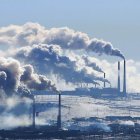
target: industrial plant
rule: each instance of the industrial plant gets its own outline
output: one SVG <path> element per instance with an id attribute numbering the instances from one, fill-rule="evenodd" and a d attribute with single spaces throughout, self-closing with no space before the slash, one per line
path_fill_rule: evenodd
<path id="1" fill-rule="evenodd" d="M 18 26 L 10 26 L 0 29 L 0 36 L 6 42 L 2 43 L 10 47 L 5 51 L 1 51 L 0 66 L 0 139 L 64 139 L 68 140 L 79 139 L 121 139 L 140 138 L 140 116 L 139 108 L 140 93 L 135 91 L 130 92 L 134 85 L 133 82 L 138 74 L 131 74 L 131 70 L 136 73 L 134 66 L 131 66 L 133 62 L 125 58 L 121 51 L 116 48 L 109 42 L 90 37 L 86 34 L 69 28 L 68 27 L 48 29 L 36 23 L 28 23 Z M 100 55 L 108 55 L 117 57 L 117 62 L 111 62 L 105 59 L 101 60 L 99 59 Z M 97 59 L 94 55 L 95 52 L 98 56 Z M 118 61 L 118 58 L 122 59 Z"/>
<path id="2" fill-rule="evenodd" d="M 110 86 L 106 86 L 106 81 L 103 82 L 103 86 L 98 85 L 97 83 L 93 83 L 94 86 L 92 87 L 85 87 L 87 86 L 81 87 L 83 86 L 75 88 L 75 90 L 67 91 L 61 91 L 61 95 L 89 95 L 95 97 L 93 98 L 104 97 L 108 98 L 119 97 L 127 96 L 126 83 L 126 63 L 124 59 L 123 68 L 124 66 L 123 73 L 123 82 L 122 84 L 123 90 L 121 91 L 120 73 L 120 61 L 118 61 L 118 82 L 116 87 L 118 88 L 111 87 L 111 86 L 110 82 L 108 85 Z M 44 95 L 48 94 L 52 95 L 55 93 L 51 91 L 33 91 L 31 92 L 35 95 Z M 105 72 L 103 74 L 103 78 L 106 79 Z"/>
<path id="3" fill-rule="evenodd" d="M 66 139 L 71 137 L 71 139 L 77 138 L 81 138 L 85 139 L 91 137 L 96 139 L 100 138 L 111 137 L 119 138 L 120 137 L 130 136 L 129 138 L 131 139 L 131 136 L 138 136 L 140 135 L 140 125 L 138 122 L 140 121 L 140 117 L 124 116 L 110 116 L 109 114 L 103 118 L 90 116 L 89 118 L 72 118 L 73 120 L 73 126 L 76 122 L 76 125 L 81 122 L 89 123 L 89 122 L 94 125 L 82 126 L 80 126 L 80 127 L 76 129 L 77 125 L 74 129 L 72 128 L 67 128 L 69 129 L 64 128 L 63 123 L 63 115 L 62 113 L 64 108 L 62 98 L 64 97 L 73 96 L 74 98 L 78 97 L 79 98 L 89 96 L 93 98 L 108 100 L 114 100 L 122 98 L 128 98 L 126 86 L 126 63 L 124 59 L 123 67 L 124 65 L 123 74 L 123 91 L 119 90 L 121 89 L 120 74 L 120 62 L 118 62 L 118 79 L 117 88 L 109 87 L 106 86 L 106 82 L 103 82 L 103 87 L 97 87 L 96 83 L 94 87 L 88 89 L 84 87 L 78 88 L 72 91 L 49 91 L 35 90 L 31 92 L 30 98 L 32 99 L 31 110 L 30 114 L 31 112 L 32 123 L 28 126 L 24 127 L 20 126 L 15 128 L 9 129 L 4 129 L 0 130 L 0 137 L 6 139 L 4 138 L 13 139 L 38 139 L 55 138 Z M 40 125 L 36 124 L 36 120 L 38 117 L 40 113 L 37 108 L 42 108 L 42 103 L 37 101 L 37 97 L 39 96 L 42 98 L 44 98 L 49 95 L 54 96 L 58 96 L 56 101 L 57 103 L 57 114 L 56 123 L 54 123 L 50 125 L 44 124 L 45 125 Z M 119 123 L 122 121 L 131 121 L 135 122 L 134 125 L 127 125 Z M 97 122 L 102 124 L 103 123 L 107 125 L 108 128 L 104 128 L 107 127 L 105 126 L 100 127 L 96 125 L 98 124 L 94 124 L 95 122 L 98 123 Z M 105 73 L 103 73 L 103 77 L 105 80 Z M 47 104 L 46 100 L 43 104 Z M 49 111 L 49 109 L 46 105 L 46 109 L 48 109 Z"/>

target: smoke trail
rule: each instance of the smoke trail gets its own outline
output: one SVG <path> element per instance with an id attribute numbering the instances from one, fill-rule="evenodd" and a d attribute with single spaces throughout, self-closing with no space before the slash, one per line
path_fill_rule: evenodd
<path id="1" fill-rule="evenodd" d="M 94 81 L 98 81 L 110 83 L 109 80 L 102 78 L 104 77 L 95 76 L 94 73 L 90 73 L 86 72 L 88 70 L 85 68 L 81 70 L 83 71 L 81 72 L 85 73 L 86 77 L 91 78 L 89 79 L 94 79 Z"/>
<path id="2" fill-rule="evenodd" d="M 33 66 L 29 65 L 26 65 L 22 68 L 24 68 L 24 72 L 22 76 L 21 74 L 21 82 L 25 82 L 23 83 L 26 84 L 29 89 L 44 90 L 46 89 L 53 90 L 55 89 L 56 91 L 55 86 L 56 85 L 52 84 L 52 82 L 48 79 L 47 78 L 47 77 L 43 75 L 39 75 L 34 73 L 34 71 Z"/>
<path id="3" fill-rule="evenodd" d="M 99 72 L 103 73 L 103 70 L 94 62 L 90 60 L 88 56 L 84 56 L 82 57 L 84 60 L 86 65 L 93 68 L 95 70 Z"/>
<path id="4" fill-rule="evenodd" d="M 108 42 L 94 38 L 92 39 L 89 38 L 87 34 L 81 32 L 77 32 L 71 29 L 67 28 L 54 28 L 50 30 L 49 31 L 49 37 L 46 37 L 46 40 L 44 42 L 48 44 L 55 44 L 59 45 L 64 49 L 76 50 L 83 49 L 89 52 L 99 53 L 97 54 L 101 55 L 104 54 L 113 56 L 117 56 L 123 58 L 124 60 L 124 57 L 120 50 L 113 48 L 113 45 L 109 42 Z"/>
<path id="5" fill-rule="evenodd" d="M 96 53 L 100 55 L 104 54 L 113 56 L 117 56 L 123 58 L 124 60 L 124 57 L 122 53 L 118 49 L 114 48 L 110 42 L 108 42 L 94 38 L 90 39 L 88 35 L 84 33 L 76 31 L 73 30 L 67 27 L 59 28 L 53 28 L 48 30 L 44 27 L 39 24 L 35 23 L 27 23 L 21 26 L 14 25 L 6 27 L 0 28 L 0 44 L 5 45 L 3 44 L 10 46 L 30 46 L 34 44 L 44 43 L 47 44 L 52 44 L 61 46 L 61 48 L 71 50 L 77 50 L 84 49 L 85 51 L 92 52 Z"/>
<path id="6" fill-rule="evenodd" d="M 99 54 L 100 55 L 104 54 L 108 55 L 122 57 L 120 58 L 124 59 L 124 57 L 120 50 L 113 48 L 112 44 L 110 42 L 106 42 L 102 40 L 94 39 L 92 39 L 87 49 L 87 51 L 91 51 L 90 52 L 92 51 Z"/>
<path id="7" fill-rule="evenodd" d="M 66 57 L 63 53 L 63 51 L 60 46 L 56 45 L 53 45 L 41 44 L 39 45 L 34 45 L 30 47 L 23 47 L 17 50 L 18 51 L 13 51 L 13 56 L 27 63 L 27 62 L 31 64 L 41 73 L 49 75 L 50 73 L 56 74 L 67 82 L 72 82 L 74 83 L 80 81 L 84 81 L 85 77 L 86 79 L 86 74 L 88 70 L 84 71 L 81 70 L 85 67 L 88 69 L 88 66 L 87 68 L 85 64 L 83 68 L 83 66 L 80 66 L 76 60 L 71 60 L 67 55 Z M 95 73 L 93 78 L 93 75 L 91 80 L 93 84 L 94 81 L 94 78 L 96 78 Z M 30 77 L 31 73 L 30 75 L 29 73 L 27 77 Z M 99 80 L 103 81 L 104 80 L 100 78 Z M 29 70 L 30 74 L 32 70 Z M 97 72 L 97 65 L 96 67 L 95 66 Z M 87 77 L 89 78 L 91 77 L 89 76 Z M 81 57 L 80 60 L 82 60 Z"/>

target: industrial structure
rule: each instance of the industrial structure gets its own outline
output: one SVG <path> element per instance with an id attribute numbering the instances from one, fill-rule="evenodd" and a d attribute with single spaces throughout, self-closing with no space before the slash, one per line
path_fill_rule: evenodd
<path id="1" fill-rule="evenodd" d="M 126 62 L 124 58 L 124 76 L 123 81 L 124 79 L 123 84 L 123 93 L 126 94 Z"/>
<path id="2" fill-rule="evenodd" d="M 38 111 L 37 113 L 36 107 L 35 94 L 32 98 L 33 101 L 32 106 L 32 127 L 34 131 L 36 128 L 36 118 Z M 55 129 L 61 130 L 61 95 L 59 92 L 58 97 L 58 110 L 57 123 Z"/>
<path id="3" fill-rule="evenodd" d="M 120 61 L 118 61 L 118 92 L 120 92 Z"/>
<path id="4" fill-rule="evenodd" d="M 117 86 L 116 88 L 110 87 L 112 86 L 107 87 L 107 85 L 104 79 L 103 86 L 104 87 L 97 87 L 96 83 L 95 86 L 96 87 L 86 88 L 85 89 L 80 87 L 81 88 L 77 88 L 73 91 L 64 91 L 63 90 L 62 95 L 70 94 L 71 96 L 72 94 L 85 95 L 83 94 L 87 95 L 89 94 L 94 97 L 102 97 L 100 96 L 110 98 L 122 96 L 126 96 L 126 90 L 127 92 L 126 87 L 126 62 L 124 59 L 123 63 L 124 61 L 123 68 L 124 66 L 123 77 L 123 81 L 122 86 L 123 88 L 121 92 L 121 88 L 120 73 L 120 61 L 118 61 L 118 81 Z M 103 78 L 106 79 L 106 75 L 104 71 L 103 76 Z"/>
<path id="5" fill-rule="evenodd" d="M 106 82 L 103 83 L 103 88 L 96 88 L 98 87 L 91 88 L 85 92 L 83 89 L 83 92 L 79 90 L 71 91 L 64 91 L 60 93 L 56 94 L 51 91 L 46 91 L 42 92 L 36 91 L 38 92 L 32 92 L 32 125 L 28 127 L 21 127 L 10 130 L 0 130 L 0 138 L 5 139 L 38 139 L 59 138 L 64 139 L 68 137 L 76 137 L 77 139 L 84 136 L 90 136 L 88 135 L 95 136 L 99 136 L 100 139 L 102 137 L 100 136 L 113 137 L 115 138 L 115 135 L 120 136 L 120 134 L 123 136 L 127 136 L 129 135 L 131 140 L 131 136 L 135 136 L 133 135 L 140 136 L 140 125 L 136 122 L 140 120 L 140 118 L 138 117 L 122 116 L 107 116 L 101 120 L 101 118 L 95 117 L 87 118 L 83 118 L 84 121 L 87 121 L 87 119 L 94 122 L 94 124 L 96 120 L 99 124 L 99 121 L 111 122 L 113 123 L 108 124 L 108 128 L 109 127 L 111 131 L 107 131 L 101 128 L 95 127 L 91 129 L 82 131 L 80 130 L 62 129 L 61 122 L 61 95 L 86 95 L 90 94 L 94 97 L 102 97 L 107 94 L 107 97 L 115 97 L 122 96 L 126 95 L 126 68 L 125 59 L 124 61 L 124 65 L 123 84 L 123 90 L 121 93 L 120 70 L 120 62 L 118 62 L 118 84 L 117 88 L 107 87 L 106 86 Z M 56 126 L 49 126 L 45 125 L 45 127 L 39 127 L 41 128 L 36 127 L 36 99 L 35 97 L 38 95 L 58 95 L 58 109 L 57 122 Z M 126 125 L 120 124 L 118 120 L 122 121 L 126 120 L 135 121 L 134 125 Z M 104 79 L 106 79 L 106 75 L 104 72 Z"/>
<path id="6" fill-rule="evenodd" d="M 61 93 L 58 93 L 58 112 L 56 128 L 54 129 L 61 130 L 61 95 L 90 95 L 94 97 L 105 97 L 110 98 L 114 97 L 125 96 L 126 94 L 126 62 L 124 59 L 124 66 L 123 64 L 124 68 L 123 81 L 123 90 L 121 91 L 120 73 L 120 61 L 118 61 L 118 79 L 117 88 L 107 87 L 106 88 L 106 84 L 105 79 L 103 83 L 103 88 L 99 88 L 95 86 L 95 87 L 90 88 L 87 90 L 83 90 L 82 88 L 78 88 L 73 91 L 61 91 Z M 35 128 L 35 124 L 36 126 L 35 119 L 36 115 L 35 100 L 35 96 L 38 95 L 54 95 L 54 94 L 56 95 L 57 94 L 51 91 L 44 91 L 38 92 L 40 91 L 34 92 L 36 91 L 32 92 L 33 96 L 33 103 L 32 110 L 33 108 L 32 119 L 32 125 L 34 130 Z M 103 78 L 106 79 L 106 75 L 104 71 L 103 76 Z"/>
<path id="7" fill-rule="evenodd" d="M 120 61 L 118 61 L 118 80 L 117 80 L 118 82 L 116 87 L 111 87 L 111 84 L 107 87 L 106 81 L 104 79 L 103 86 L 104 87 L 98 86 L 98 88 L 96 82 L 94 83 L 95 85 L 95 87 L 83 87 L 81 86 L 74 89 L 76 90 L 66 91 L 61 91 L 61 95 L 88 95 L 92 96 L 96 98 L 97 96 L 98 98 L 101 97 L 112 98 L 116 97 L 114 98 L 121 96 L 126 96 L 126 90 L 127 92 L 126 87 L 126 62 L 124 59 L 123 68 L 124 66 L 123 75 L 123 81 L 122 86 L 123 88 L 121 92 L 121 88 L 120 73 Z M 54 93 L 50 91 L 33 91 L 33 94 L 38 95 L 43 95 L 41 94 L 46 95 L 46 94 L 49 95 L 53 95 Z M 103 78 L 106 79 L 106 74 L 104 71 L 103 76 Z"/>

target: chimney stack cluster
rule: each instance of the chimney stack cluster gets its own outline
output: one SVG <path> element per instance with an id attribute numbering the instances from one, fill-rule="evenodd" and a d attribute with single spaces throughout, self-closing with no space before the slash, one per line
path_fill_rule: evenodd
<path id="1" fill-rule="evenodd" d="M 126 62 L 124 58 L 124 65 L 123 78 L 123 89 L 122 93 L 125 94 L 126 94 Z M 120 61 L 118 61 L 118 86 L 117 84 L 118 88 L 118 91 L 120 94 L 121 90 L 121 86 L 120 82 L 121 84 L 120 79 Z M 106 86 L 105 80 L 104 83 L 103 87 L 105 88 Z M 104 72 L 104 80 L 106 78 L 106 74 Z"/>

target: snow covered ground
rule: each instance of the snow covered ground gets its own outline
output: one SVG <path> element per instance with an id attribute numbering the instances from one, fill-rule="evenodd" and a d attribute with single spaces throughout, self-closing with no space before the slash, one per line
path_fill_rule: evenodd
<path id="1" fill-rule="evenodd" d="M 106 116 L 123 116 L 140 117 L 140 102 L 139 104 L 140 99 L 140 95 L 125 97 L 118 98 L 114 99 L 96 99 L 90 96 L 79 96 L 62 95 L 61 98 L 61 109 L 62 123 L 62 127 L 68 129 L 72 129 L 89 130 L 95 127 L 99 127 L 104 129 L 109 132 L 110 128 L 107 126 L 111 123 L 115 123 L 115 121 L 110 121 L 106 119 Z M 22 99 L 20 102 L 20 98 L 10 97 L 5 102 L 1 102 L 0 105 L 0 122 L 1 126 L 0 127 L 1 129 L 12 128 L 22 126 L 28 126 L 32 124 L 32 100 L 26 99 Z M 36 122 L 37 126 L 40 125 L 51 125 L 56 124 L 57 120 L 58 112 L 58 95 L 39 95 L 35 97 L 36 103 L 36 112 L 38 112 L 36 118 Z M 132 125 L 136 122 L 140 124 L 140 119 L 135 120 L 127 119 L 125 120 L 119 120 L 119 123 L 122 124 L 128 125 Z"/>
<path id="2" fill-rule="evenodd" d="M 88 128 L 88 129 L 93 126 L 97 126 L 102 127 L 108 131 L 109 131 L 109 126 L 106 124 L 111 122 L 104 122 L 103 119 L 107 116 L 123 116 L 140 117 L 140 105 L 139 100 L 131 98 L 103 99 L 96 99 L 92 97 L 84 96 L 73 96 L 63 95 L 61 98 L 62 104 L 61 102 L 62 108 L 62 126 L 66 128 L 77 129 L 83 129 L 81 130 Z M 57 104 L 58 106 L 58 96 L 56 95 L 52 95 L 44 96 L 46 95 L 42 96 L 37 96 L 36 99 L 37 106 L 36 107 L 36 111 L 40 112 L 38 117 L 36 119 L 37 124 L 41 124 L 42 119 L 42 123 L 51 123 L 49 124 L 55 123 L 57 119 L 58 109 Z M 126 120 L 128 121 L 120 121 L 120 123 L 122 123 L 126 125 L 134 125 L 134 122 L 130 120 Z M 101 119 L 98 120 L 90 120 L 88 119 L 92 117 L 92 118 L 96 117 Z M 76 121 L 74 120 L 77 119 Z"/>

